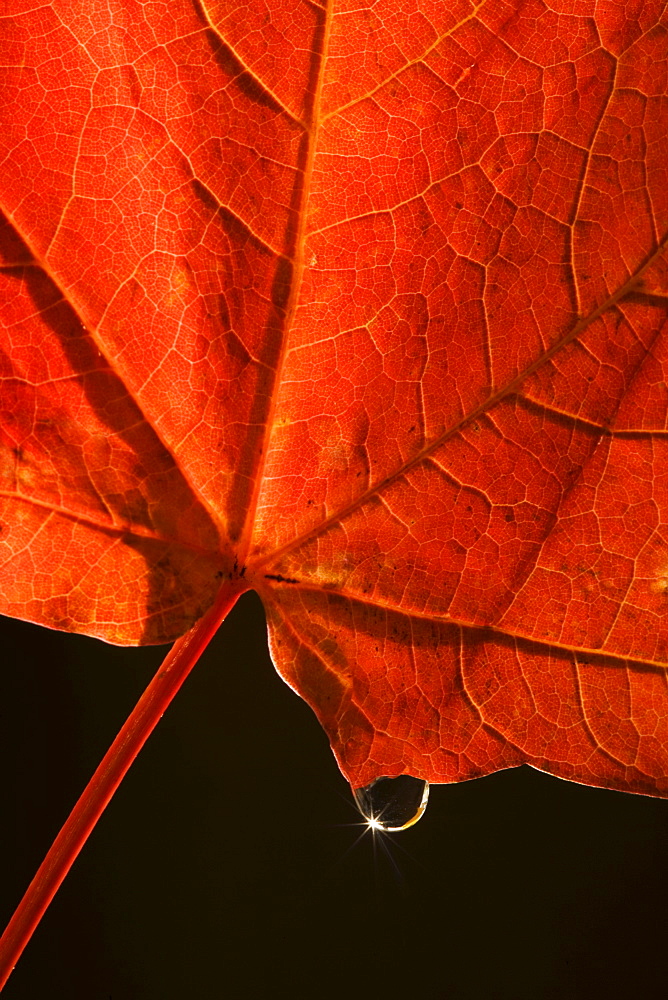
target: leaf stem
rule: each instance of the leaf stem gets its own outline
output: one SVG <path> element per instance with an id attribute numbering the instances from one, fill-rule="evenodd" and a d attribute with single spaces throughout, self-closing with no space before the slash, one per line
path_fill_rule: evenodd
<path id="1" fill-rule="evenodd" d="M 124 724 L 59 832 L 0 939 L 0 989 L 1 991 L 38 924 L 97 822 L 137 755 L 220 625 L 247 586 L 222 587 L 215 604 L 185 635 L 176 641 Z"/>

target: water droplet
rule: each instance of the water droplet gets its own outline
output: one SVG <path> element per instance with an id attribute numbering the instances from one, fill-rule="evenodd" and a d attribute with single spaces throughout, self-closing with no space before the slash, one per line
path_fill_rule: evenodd
<path id="1" fill-rule="evenodd" d="M 426 808 L 430 786 L 427 782 L 409 775 L 403 775 L 396 777 L 380 777 L 366 786 L 353 791 L 359 809 L 372 827 L 389 832 L 396 832 L 410 827 L 420 819 Z"/>

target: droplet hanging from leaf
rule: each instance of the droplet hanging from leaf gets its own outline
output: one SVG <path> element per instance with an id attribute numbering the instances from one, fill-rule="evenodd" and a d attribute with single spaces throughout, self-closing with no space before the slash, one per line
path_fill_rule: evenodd
<path id="1" fill-rule="evenodd" d="M 409 775 L 403 775 L 396 777 L 380 777 L 366 786 L 355 790 L 354 794 L 358 807 L 372 828 L 390 832 L 395 832 L 406 829 L 416 823 L 423 815 L 427 805 L 429 790 L 429 783 Z"/>

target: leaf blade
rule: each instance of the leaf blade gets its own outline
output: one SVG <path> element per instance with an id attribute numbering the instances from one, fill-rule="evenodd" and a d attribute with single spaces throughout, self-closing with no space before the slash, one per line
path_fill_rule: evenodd
<path id="1" fill-rule="evenodd" d="M 33 105 L 18 116 L 7 101 L 5 140 L 13 151 L 2 198 L 9 223 L 2 236 L 8 301 L 25 303 L 3 328 L 12 356 L 20 356 L 24 326 L 34 337 L 21 369 L 23 399 L 12 407 L 30 416 L 38 405 L 26 395 L 39 385 L 44 409 L 70 429 L 57 440 L 46 421 L 4 426 L 11 524 L 30 509 L 33 548 L 11 540 L 5 609 L 59 627 L 79 627 L 115 641 L 163 641 L 188 627 L 213 600 L 221 579 L 243 579 L 266 600 L 276 665 L 319 711 L 343 769 L 354 785 L 402 769 L 441 781 L 528 761 L 579 780 L 664 794 L 665 738 L 655 724 L 667 654 L 665 449 L 668 403 L 665 381 L 666 101 L 665 7 L 650 2 L 641 10 L 488 3 L 403 11 L 283 4 L 251 11 L 242 25 L 225 6 L 174 5 L 168 22 L 120 1 L 94 10 L 95 33 L 75 17 L 26 13 L 8 27 L 14 79 Z M 39 301 L 29 278 L 50 290 L 58 335 L 75 337 L 79 352 L 59 382 L 55 354 L 45 376 L 39 372 Z M 380 664 L 374 645 L 390 620 L 403 639 Z M 35 430 L 42 462 L 33 478 L 22 450 Z M 60 567 L 63 524 L 81 535 Z M 551 684 L 574 714 L 566 725 L 549 698 Z M 91 442 L 114 443 L 113 477 Z M 61 518 L 49 543 L 40 542 L 41 519 Z M 427 638 L 434 633 L 444 661 L 438 669 Z M 91 380 L 103 387 L 97 407 L 88 406 Z M 48 598 L 26 608 L 38 583 Z"/>

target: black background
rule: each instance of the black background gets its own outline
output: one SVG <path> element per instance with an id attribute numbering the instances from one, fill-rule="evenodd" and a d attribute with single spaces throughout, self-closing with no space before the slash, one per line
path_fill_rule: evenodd
<path id="1" fill-rule="evenodd" d="M 276 676 L 268 658 L 261 604 L 254 595 L 244 595 L 143 750 L 53 903 L 4 992 L 2 1000 L 140 1000 L 282 998 L 426 998 L 430 1000 L 558 1000 L 665 996 L 668 943 L 668 802 L 572 785 L 523 767 L 459 786 L 434 786 L 425 818 L 411 830 L 375 842 L 364 831 L 315 716 Z M 2 719 L 1 916 L 8 917 L 73 803 L 166 651 L 165 647 L 127 650 L 2 619 Z"/>

